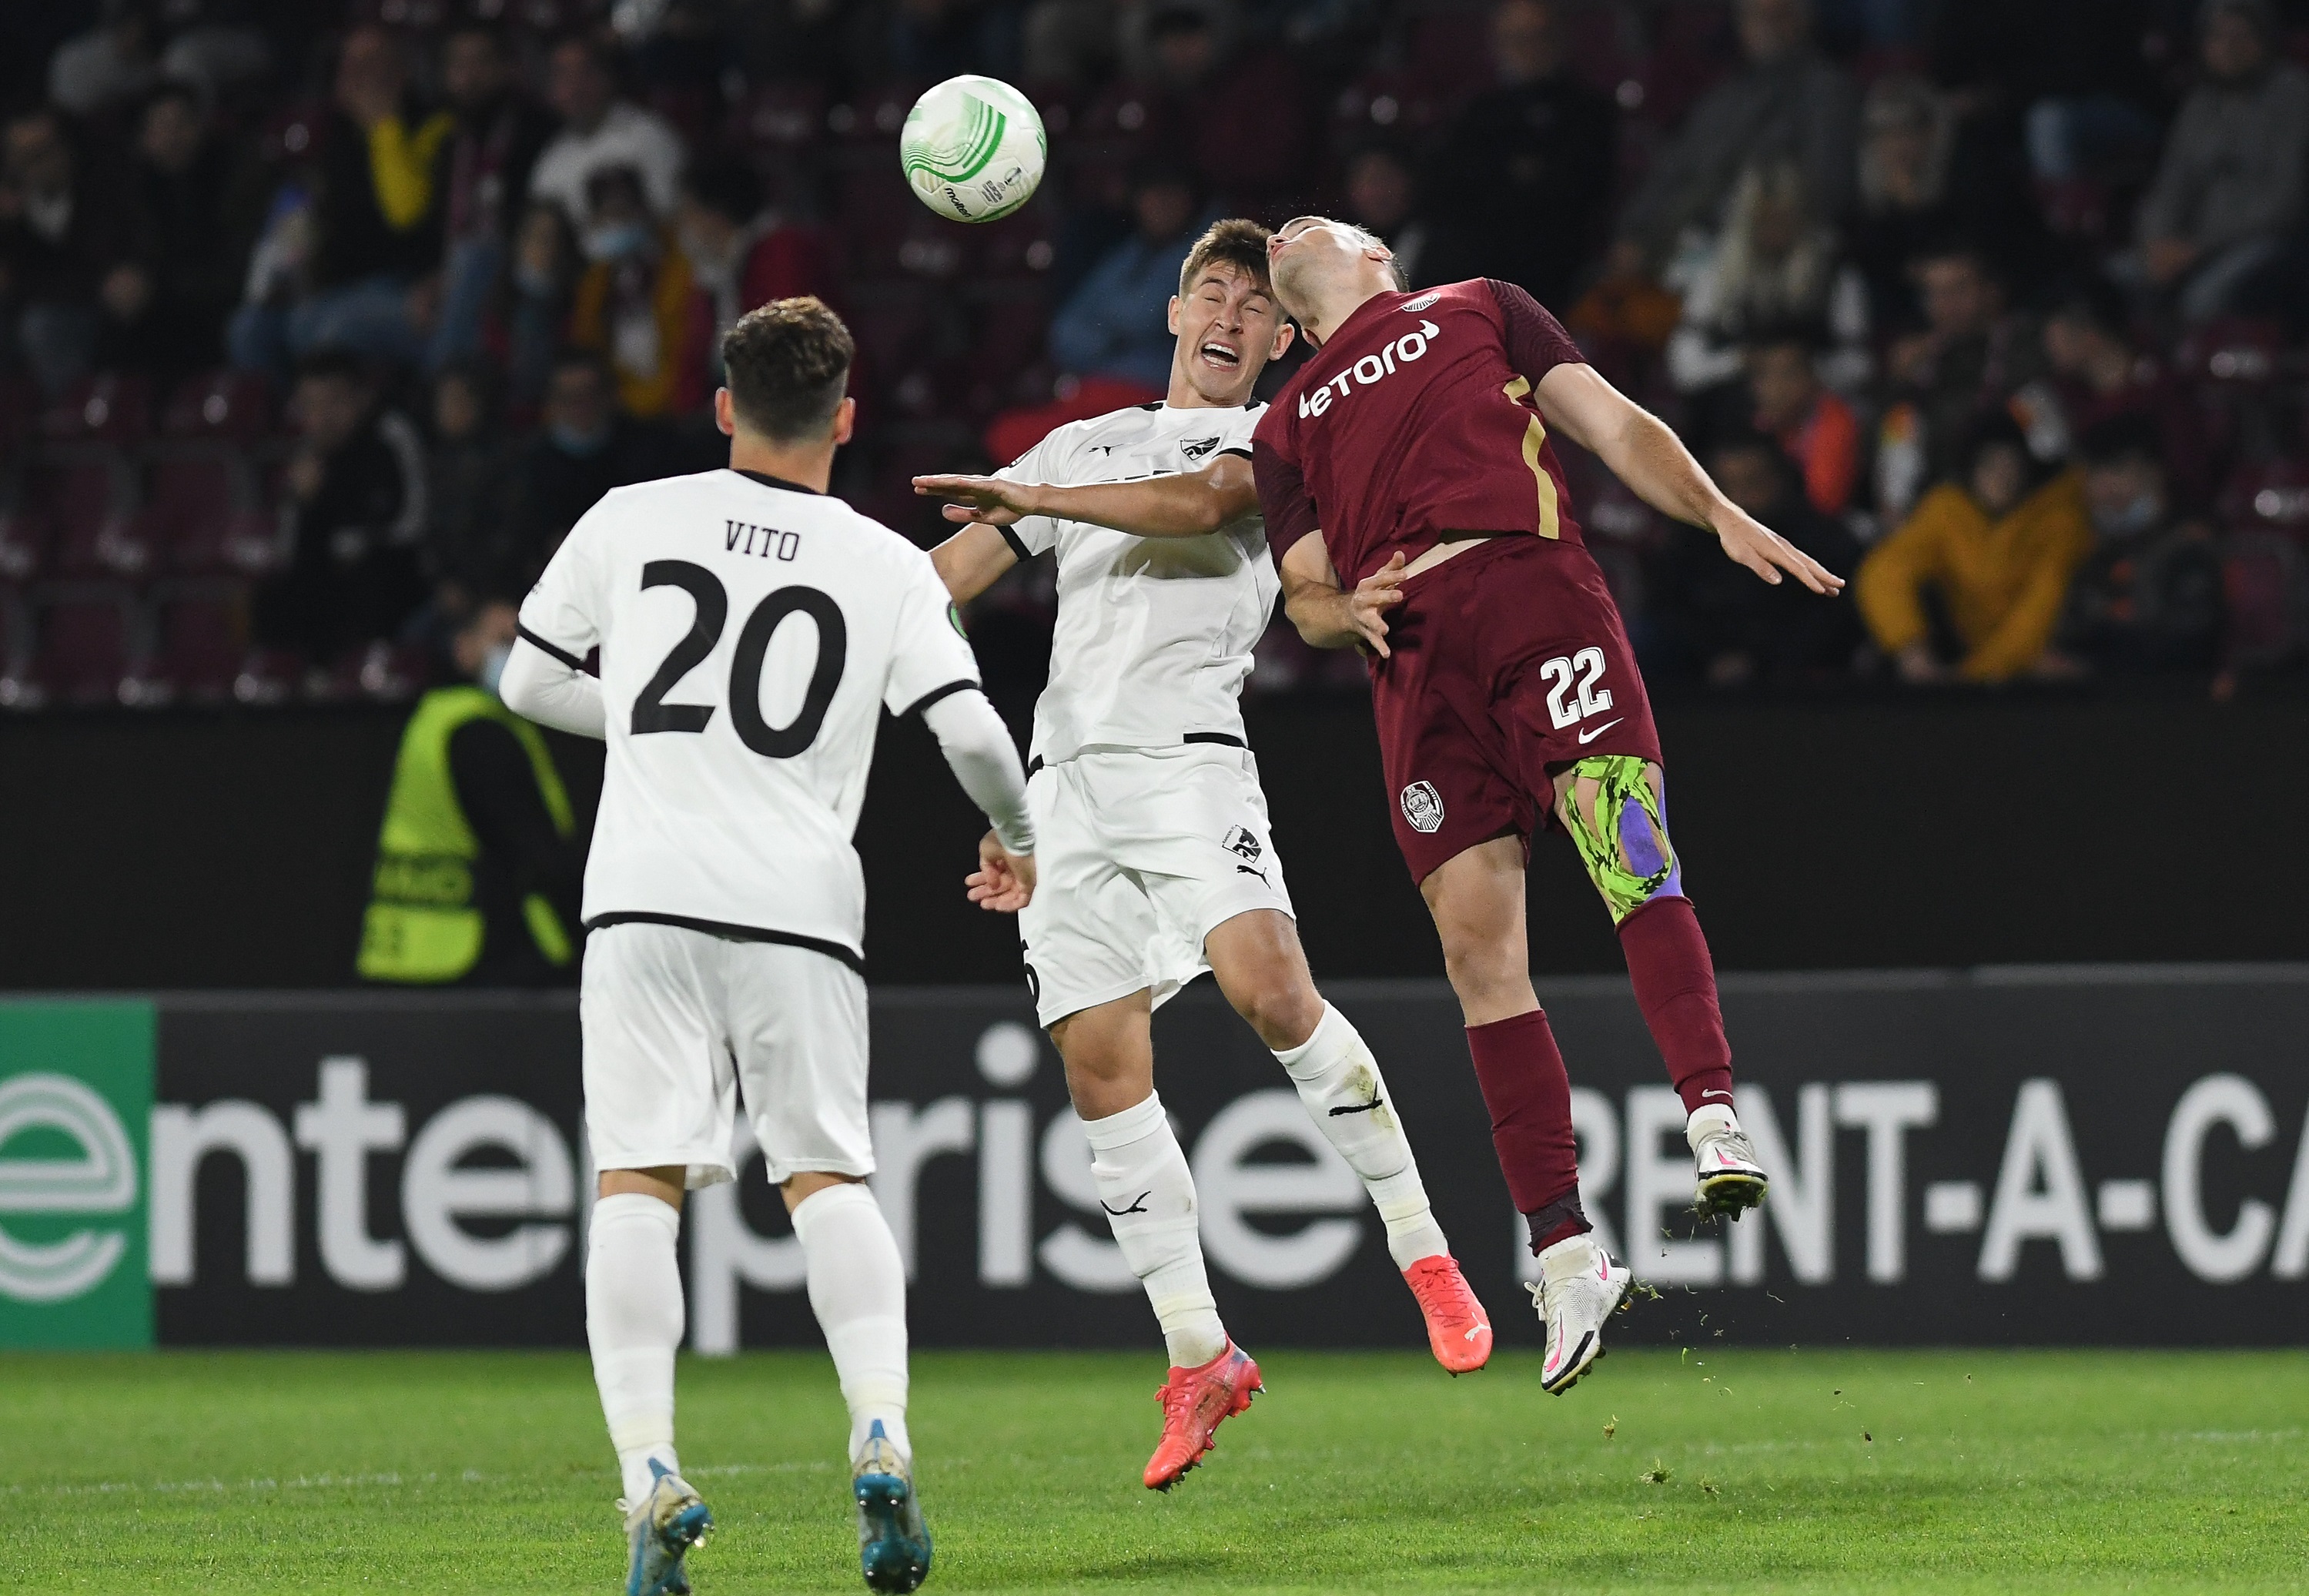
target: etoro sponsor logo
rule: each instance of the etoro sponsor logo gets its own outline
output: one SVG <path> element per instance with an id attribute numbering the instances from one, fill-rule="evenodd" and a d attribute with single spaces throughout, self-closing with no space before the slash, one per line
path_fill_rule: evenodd
<path id="1" fill-rule="evenodd" d="M 136 1346 L 151 1340 L 151 1298 L 145 1264 L 143 1150 L 152 1089 L 152 1011 L 145 1004 L 58 1002 L 0 1004 L 0 1345 L 46 1347 Z"/>
<path id="2" fill-rule="evenodd" d="M 1354 386 L 1369 386 L 1397 372 L 1399 363 L 1409 363 L 1423 358 L 1431 341 L 1440 336 L 1440 326 L 1423 317 L 1417 331 L 1405 334 L 1383 345 L 1376 351 L 1361 357 L 1353 366 L 1299 397 L 1298 413 L 1302 420 L 1322 416 L 1336 398 L 1345 399 Z"/>

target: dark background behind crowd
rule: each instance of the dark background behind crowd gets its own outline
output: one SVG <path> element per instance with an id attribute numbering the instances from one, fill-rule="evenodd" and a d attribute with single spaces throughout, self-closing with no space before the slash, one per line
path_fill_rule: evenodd
<path id="1" fill-rule="evenodd" d="M 859 335 L 861 426 L 835 491 L 927 543 L 941 525 L 907 478 L 1003 462 L 1059 422 L 1160 394 L 1171 355 L 1163 311 L 1190 238 L 1217 215 L 1345 214 L 1388 239 L 1416 285 L 1483 274 L 1519 281 L 1561 315 L 1605 375 L 1675 423 L 1732 497 L 1857 582 L 1834 606 L 1754 582 L 1579 458 L 1569 462 L 1587 531 L 1663 692 L 2155 682 L 2220 697 L 2298 678 L 2309 630 L 2309 5 L 2224 0 L 109 0 L 5 7 L 0 38 L 0 706 L 396 698 L 454 671 L 452 639 L 528 584 L 576 518 L 610 486 L 719 462 L 709 407 L 719 331 L 763 299 L 811 291 L 841 308 Z M 969 229 L 933 218 L 899 177 L 895 131 L 923 87 L 963 70 L 1016 82 L 1044 111 L 1051 168 L 1035 203 L 1005 222 Z M 1039 686 L 1050 629 L 1049 574 L 1026 569 L 980 602 L 972 628 L 991 682 L 1016 693 Z M 1354 686 L 1362 669 L 1276 629 L 1262 648 L 1255 693 Z"/>

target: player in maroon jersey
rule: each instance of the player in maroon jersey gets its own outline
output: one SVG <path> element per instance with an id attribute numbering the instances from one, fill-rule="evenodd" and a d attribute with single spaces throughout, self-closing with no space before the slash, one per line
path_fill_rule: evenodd
<path id="1" fill-rule="evenodd" d="M 1631 1278 L 1594 1242 L 1579 1203 L 1567 1072 L 1528 976 L 1524 914 L 1528 836 L 1553 821 L 1568 833 L 1615 920 L 1639 1005 L 1686 1107 L 1701 1209 L 1733 1215 L 1762 1202 L 1767 1181 L 1733 1111 L 1730 1062 L 1711 962 L 1666 832 L 1660 751 L 1644 686 L 1613 601 L 1581 537 L 1549 436 L 1557 431 L 1587 447 L 1655 509 L 1716 533 L 1728 556 L 1775 584 L 1790 576 L 1826 596 L 1843 582 L 1726 499 L 1667 427 L 1594 372 L 1556 320 L 1518 287 L 1482 279 L 1405 293 L 1386 246 L 1356 227 L 1305 216 L 1284 225 L 1267 246 L 1277 295 L 1317 350 L 1273 401 L 1254 435 L 1254 470 L 1269 539 L 1282 554 L 1285 610 L 1308 642 L 1371 654 L 1374 710 L 1398 844 L 1434 916 L 1507 1180 L 1542 1264 L 1536 1303 L 1547 1327 L 1543 1385 L 1562 1392 L 1600 1355 L 1602 1326 Z"/>

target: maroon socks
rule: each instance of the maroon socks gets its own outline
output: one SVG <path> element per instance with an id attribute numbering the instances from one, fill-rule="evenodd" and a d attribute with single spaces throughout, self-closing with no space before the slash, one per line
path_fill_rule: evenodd
<path id="1" fill-rule="evenodd" d="M 1513 1202 L 1532 1222 L 1534 1251 L 1590 1228 L 1578 1208 L 1577 1152 L 1571 1121 L 1568 1075 L 1544 1010 L 1466 1029 L 1466 1032 L 1480 1088 L 1491 1115 L 1495 1150 Z"/>
<path id="2" fill-rule="evenodd" d="M 1690 900 L 1666 895 L 1637 908 L 1620 923 L 1619 934 L 1637 1001 L 1688 1113 L 1708 1104 L 1729 1107 L 1733 1100 L 1730 1049 L 1722 1022 L 1711 956 Z"/>

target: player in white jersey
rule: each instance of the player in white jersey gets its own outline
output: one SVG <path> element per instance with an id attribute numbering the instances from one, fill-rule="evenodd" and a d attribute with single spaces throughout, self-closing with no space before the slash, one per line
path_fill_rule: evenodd
<path id="1" fill-rule="evenodd" d="M 904 1268 L 870 1191 L 862 872 L 852 844 L 881 712 L 923 714 L 964 789 L 992 822 L 981 860 L 1005 883 L 999 907 L 1023 908 L 1033 892 L 1033 829 L 1016 746 L 986 698 L 956 611 L 927 555 L 826 493 L 835 450 L 851 436 L 850 334 L 828 308 L 809 298 L 778 301 L 745 315 L 725 336 L 717 418 L 732 439 L 730 469 L 614 489 L 576 524 L 522 608 L 520 637 L 500 684 L 506 703 L 533 720 L 608 740 L 606 779 L 584 884 L 585 953 L 581 996 L 586 1126 L 600 1179 L 586 1266 L 587 1327 L 600 1394 L 625 1480 L 630 1595 L 688 1590 L 682 1560 L 712 1521 L 675 1457 L 673 1364 L 686 1316 L 675 1251 L 684 1191 L 734 1178 L 739 1114 L 780 1187 L 807 1260 L 808 1288 L 851 1411 L 850 1454 L 865 1580 L 874 1590 L 912 1591 L 928 1574 L 931 1549 L 912 1485 Z M 599 647 L 599 679 L 579 667 Z"/>
<path id="2" fill-rule="evenodd" d="M 1263 409 L 1250 395 L 1261 371 L 1292 340 L 1267 284 L 1264 228 L 1232 220 L 1215 225 L 1188 254 L 1170 316 L 1178 338 L 1166 401 L 1062 427 L 996 478 L 921 477 L 917 490 L 961 500 L 945 513 L 969 525 L 932 554 L 956 600 L 974 598 L 1016 563 L 1056 549 L 1059 600 L 1050 681 L 1037 703 L 1029 792 L 1040 842 L 1041 887 L 1020 916 L 1030 985 L 1091 1145 L 1099 1195 L 1124 1256 L 1146 1288 L 1171 1353 L 1163 1438 L 1143 1477 L 1165 1490 L 1209 1450 L 1217 1423 L 1248 1407 L 1259 1371 L 1225 1333 L 1206 1280 L 1190 1171 L 1153 1085 L 1151 1012 L 1205 970 L 1279 1059 L 1320 1130 L 1365 1182 L 1385 1223 L 1388 1247 L 1421 1306 L 1435 1356 L 1454 1374 L 1483 1366 L 1492 1334 L 1436 1222 L 1378 1063 L 1352 1024 L 1315 989 L 1302 948 L 1237 699 L 1280 589 L 1259 519 L 1198 519 L 1198 507 L 1250 485 L 1250 434 Z M 972 898 L 999 908 L 1013 886 L 998 859 L 970 879 Z"/>

